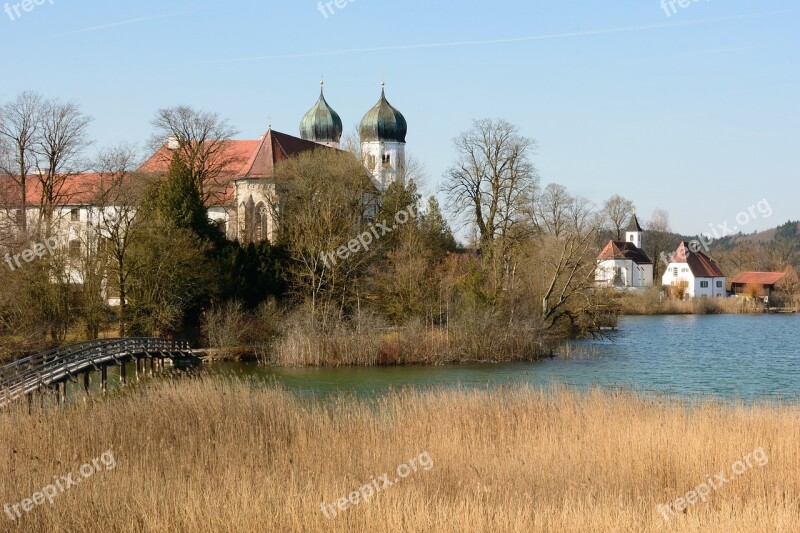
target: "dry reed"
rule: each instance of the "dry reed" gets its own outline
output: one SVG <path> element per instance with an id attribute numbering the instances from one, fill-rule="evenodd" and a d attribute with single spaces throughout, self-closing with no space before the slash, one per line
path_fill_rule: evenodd
<path id="1" fill-rule="evenodd" d="M 144 531 L 349 531 L 481 531 L 791 531 L 800 521 L 800 480 L 796 474 L 800 458 L 798 414 L 796 406 L 686 405 L 676 401 L 608 392 L 539 391 L 527 388 L 469 391 L 398 392 L 377 400 L 346 398 L 308 400 L 268 385 L 223 378 L 203 378 L 175 381 L 157 380 L 99 400 L 28 415 L 23 407 L 0 416 L 0 444 L 6 467 L 0 482 L 0 504 L 17 502 L 112 447 L 118 468 L 98 474 L 13 522 L 1 514 L 2 530 L 35 532 Z M 760 446 L 769 455 L 768 465 L 750 471 L 666 524 L 655 507 L 679 497 L 712 475 Z M 325 518 L 319 505 L 332 502 L 426 450 L 435 464 L 430 471 L 421 471 L 331 520 Z"/>

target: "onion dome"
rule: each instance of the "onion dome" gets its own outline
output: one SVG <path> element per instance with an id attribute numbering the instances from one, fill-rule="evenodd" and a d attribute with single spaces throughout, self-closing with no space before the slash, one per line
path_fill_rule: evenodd
<path id="1" fill-rule="evenodd" d="M 405 118 L 399 111 L 389 104 L 385 96 L 385 91 L 382 85 L 381 97 L 379 101 L 364 117 L 360 125 L 359 132 L 362 142 L 373 142 L 378 141 L 406 143 L 407 123 Z"/>
<path id="2" fill-rule="evenodd" d="M 329 105 L 325 99 L 322 87 L 319 99 L 312 109 L 307 112 L 303 118 L 300 125 L 300 134 L 302 139 L 318 143 L 338 143 L 342 137 L 343 131 L 343 124 L 340 117 Z M 325 82 L 321 82 L 321 87 L 324 83 Z"/>

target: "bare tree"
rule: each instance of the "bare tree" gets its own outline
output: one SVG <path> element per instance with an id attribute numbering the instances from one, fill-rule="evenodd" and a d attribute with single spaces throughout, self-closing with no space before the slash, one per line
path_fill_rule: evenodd
<path id="1" fill-rule="evenodd" d="M 547 236 L 541 244 L 543 273 L 547 282 L 541 300 L 543 321 L 548 329 L 552 329 L 563 319 L 568 319 L 573 327 L 580 319 L 596 316 L 598 303 L 592 296 L 596 264 L 594 252 L 594 231 L 583 233 L 572 233 L 561 239 Z"/>
<path id="2" fill-rule="evenodd" d="M 37 138 L 33 150 L 35 155 L 36 175 L 41 188 L 40 209 L 40 224 L 43 217 L 45 224 L 45 233 L 49 236 L 53 229 L 53 219 L 56 206 L 65 204 L 69 200 L 65 186 L 73 176 L 84 171 L 87 165 L 81 158 L 84 149 L 91 144 L 88 138 L 88 127 L 93 119 L 82 113 L 77 103 L 48 100 L 42 105 L 40 125 L 41 133 Z"/>
<path id="3" fill-rule="evenodd" d="M 568 213 L 570 230 L 577 233 L 584 234 L 592 230 L 596 230 L 599 225 L 597 213 L 594 211 L 595 207 L 593 202 L 581 196 L 573 196 L 568 209 Z"/>
<path id="4" fill-rule="evenodd" d="M 214 203 L 223 199 L 226 185 L 221 181 L 225 174 L 233 168 L 240 167 L 245 163 L 244 159 L 230 150 L 232 138 L 239 133 L 224 119 L 216 113 L 200 110 L 187 106 L 178 106 L 170 108 L 160 109 L 152 123 L 156 130 L 151 142 L 152 148 L 164 158 L 165 168 L 171 162 L 173 154 L 168 150 L 162 150 L 165 142 L 175 143 L 174 147 L 181 155 L 189 167 L 192 178 L 201 194 L 205 203 Z"/>
<path id="5" fill-rule="evenodd" d="M 96 196 L 95 204 L 98 211 L 98 222 L 95 228 L 109 255 L 119 302 L 118 311 L 118 331 L 120 338 L 126 335 L 126 311 L 128 295 L 128 280 L 133 267 L 129 258 L 130 243 L 135 231 L 138 210 L 146 193 L 148 182 L 145 176 L 134 172 L 137 167 L 137 156 L 135 147 L 126 144 L 100 150 L 96 165 L 101 177 Z"/>
<path id="6" fill-rule="evenodd" d="M 529 206 L 538 183 L 538 175 L 530 159 L 536 145 L 535 141 L 520 135 L 517 127 L 503 120 L 484 119 L 475 121 L 471 130 L 464 132 L 453 140 L 458 157 L 454 165 L 447 170 L 442 190 L 447 196 L 449 210 L 460 217 L 466 216 L 469 222 L 477 227 L 480 235 L 480 247 L 491 255 L 492 242 L 499 237 L 511 236 L 511 229 L 525 218 L 525 210 Z"/>
<path id="7" fill-rule="evenodd" d="M 654 279 L 658 280 L 664 272 L 661 270 L 667 266 L 663 264 L 662 257 L 664 253 L 672 250 L 676 244 L 672 235 L 669 222 L 669 214 L 666 210 L 660 209 L 655 209 L 649 221 L 646 225 L 647 233 L 644 247 L 654 263 Z"/>
<path id="8" fill-rule="evenodd" d="M 570 210 L 574 200 L 565 187 L 554 183 L 551 183 L 544 188 L 536 198 L 534 208 L 534 218 L 536 227 L 545 234 L 552 235 L 558 237 L 562 235 L 570 221 Z"/>
<path id="9" fill-rule="evenodd" d="M 22 214 L 19 220 L 21 236 L 27 240 L 27 209 L 28 177 L 35 162 L 34 148 L 39 137 L 44 101 L 40 95 L 32 92 L 23 92 L 18 95 L 15 100 L 4 104 L 0 109 L 0 141 L 3 147 L 4 157 L 0 157 L 0 172 L 10 177 L 19 187 L 19 193 L 20 209 Z"/>
<path id="10" fill-rule="evenodd" d="M 381 245 L 379 239 L 372 234 L 365 236 L 366 224 L 364 214 L 369 208 L 369 199 L 376 191 L 361 163 L 349 155 L 327 150 L 318 150 L 301 154 L 282 163 L 277 170 L 281 182 L 285 183 L 285 201 L 280 207 L 282 237 L 287 244 L 292 261 L 290 269 L 295 294 L 308 303 L 316 327 L 318 315 L 325 319 L 337 308 L 339 312 L 351 304 L 359 287 L 358 281 L 365 273 L 368 265 Z M 352 245 L 360 235 L 370 241 L 356 250 Z"/>
<path id="11" fill-rule="evenodd" d="M 603 205 L 601 212 L 602 218 L 606 228 L 614 234 L 616 240 L 622 240 L 622 233 L 624 229 L 630 222 L 632 216 L 635 210 L 634 202 L 619 195 L 615 195 L 607 200 Z"/>

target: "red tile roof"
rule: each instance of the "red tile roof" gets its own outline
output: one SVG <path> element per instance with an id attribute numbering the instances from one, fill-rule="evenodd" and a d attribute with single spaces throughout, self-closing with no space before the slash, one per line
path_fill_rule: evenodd
<path id="1" fill-rule="evenodd" d="M 276 164 L 298 154 L 316 149 L 332 149 L 323 145 L 271 130 L 260 140 L 237 140 L 227 141 L 224 151 L 218 156 L 220 160 L 229 159 L 230 163 L 218 179 L 219 190 L 215 196 L 229 203 L 233 198 L 233 181 L 239 179 L 264 179 L 274 177 Z M 155 173 L 166 172 L 171 161 L 172 152 L 166 143 L 139 168 L 140 172 Z"/>
<path id="2" fill-rule="evenodd" d="M 725 275 L 715 261 L 701 251 L 693 252 L 686 241 L 681 243 L 676 251 L 672 261 L 676 263 L 687 263 L 694 277 L 705 277 L 710 278 L 725 277 Z"/>
<path id="3" fill-rule="evenodd" d="M 601 252 L 597 260 L 631 260 L 638 264 L 652 264 L 652 261 L 645 252 L 637 247 L 631 242 L 611 240 Z"/>
<path id="4" fill-rule="evenodd" d="M 55 193 L 58 205 L 67 206 L 77 206 L 91 204 L 100 194 L 103 176 L 98 173 L 83 173 L 70 176 L 64 180 L 63 184 Z M 19 186 L 10 176 L 0 176 L 0 205 L 11 207 L 17 207 L 21 206 Z M 26 181 L 26 190 L 27 204 L 30 208 L 40 205 L 42 187 L 37 175 L 29 175 Z"/>
<path id="5" fill-rule="evenodd" d="M 782 272 L 745 272 L 738 275 L 731 280 L 731 284 L 738 284 L 773 285 L 778 282 L 786 274 Z"/>
<path id="6" fill-rule="evenodd" d="M 271 178 L 275 176 L 275 166 L 279 162 L 301 153 L 317 149 L 333 150 L 326 146 L 277 132 L 270 131 L 260 142 L 257 149 L 253 153 L 244 166 L 237 178 L 258 179 Z"/>
<path id="7" fill-rule="evenodd" d="M 214 196 L 225 202 L 230 202 L 233 197 L 233 181 L 237 179 L 261 179 L 274 177 L 276 164 L 298 154 L 316 149 L 334 150 L 332 148 L 275 131 L 270 130 L 261 140 L 234 140 L 226 142 L 224 149 L 217 157 L 221 160 L 227 160 L 228 164 L 218 179 L 218 192 Z M 71 176 L 67 179 L 58 194 L 60 205 L 82 205 L 91 204 L 98 194 L 102 183 L 102 175 L 97 173 L 85 173 Z M 166 143 L 156 151 L 137 171 L 145 173 L 164 173 L 168 170 L 172 155 Z M 0 176 L 0 205 L 11 207 L 20 206 L 19 187 L 10 176 Z M 29 206 L 38 206 L 41 198 L 41 187 L 35 174 L 28 177 L 27 202 Z"/>
<path id="8" fill-rule="evenodd" d="M 226 142 L 223 150 L 218 157 L 221 160 L 229 160 L 229 166 L 223 170 L 226 174 L 233 175 L 241 173 L 243 166 L 257 148 L 261 141 L 257 140 L 232 140 Z M 172 159 L 172 152 L 165 142 L 139 169 L 140 172 L 151 173 L 161 173 L 167 171 Z"/>

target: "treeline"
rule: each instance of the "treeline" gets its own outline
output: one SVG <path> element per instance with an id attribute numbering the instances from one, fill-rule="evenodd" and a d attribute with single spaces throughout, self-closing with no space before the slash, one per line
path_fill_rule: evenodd
<path id="1" fill-rule="evenodd" d="M 89 204 L 90 219 L 78 234 L 82 246 L 44 255 L 16 270 L 0 268 L 0 350 L 13 355 L 39 349 L 46 345 L 106 335 L 157 335 L 188 339 L 228 354 L 244 352 L 278 364 L 387 364 L 530 359 L 549 354 L 561 339 L 595 331 L 616 321 L 616 311 L 594 287 L 594 268 L 601 230 L 619 228 L 631 217 L 628 200 L 612 199 L 600 210 L 556 183 L 542 187 L 532 159 L 536 143 L 505 121 L 479 120 L 453 142 L 456 156 L 439 192 L 448 201 L 442 208 L 434 195 L 423 200 L 417 189 L 417 165 L 407 164 L 402 178 L 379 197 L 357 154 L 319 150 L 284 161 L 276 171 L 281 205 L 275 212 L 280 228 L 274 242 L 242 243 L 227 240 L 221 228 L 208 218 L 207 206 L 215 201 L 229 164 L 223 146 L 236 132 L 216 115 L 182 106 L 157 112 L 153 148 L 169 136 L 176 142 L 166 175 L 139 173 L 135 150 L 125 146 L 102 150 L 91 164 L 80 157 L 89 144 L 84 132 L 89 121 L 74 104 L 64 104 L 74 119 L 73 136 L 63 135 L 69 158 L 53 161 L 47 173 L 35 172 L 48 136 L 48 121 L 41 98 L 26 94 L 2 107 L 0 125 L 6 216 L 1 231 L 4 249 L 16 254 L 61 230 L 70 179 L 90 168 L 98 175 Z M 23 184 L 33 180 L 43 192 L 34 224 L 14 220 Z M 466 245 L 458 246 L 445 214 L 473 235 Z M 32 131 L 23 137 L 18 119 L 30 111 Z"/>

